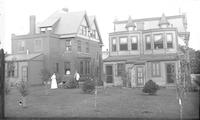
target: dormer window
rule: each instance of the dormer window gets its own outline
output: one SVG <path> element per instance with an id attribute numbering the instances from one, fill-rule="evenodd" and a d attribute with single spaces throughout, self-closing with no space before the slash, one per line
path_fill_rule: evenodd
<path id="1" fill-rule="evenodd" d="M 167 28 L 169 25 L 169 23 L 165 15 L 163 13 L 159 23 L 159 27 L 162 28 Z"/>

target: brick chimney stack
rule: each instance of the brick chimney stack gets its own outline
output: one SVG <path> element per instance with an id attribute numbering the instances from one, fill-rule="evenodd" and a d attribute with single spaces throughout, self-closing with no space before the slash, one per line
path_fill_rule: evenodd
<path id="1" fill-rule="evenodd" d="M 33 15 L 31 15 L 30 18 L 30 32 L 29 30 L 30 34 L 35 34 L 36 28 L 36 17 Z"/>

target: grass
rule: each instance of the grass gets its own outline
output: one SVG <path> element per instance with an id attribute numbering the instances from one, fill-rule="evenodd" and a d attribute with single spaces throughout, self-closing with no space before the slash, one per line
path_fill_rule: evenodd
<path id="1" fill-rule="evenodd" d="M 94 95 L 86 94 L 82 93 L 81 89 L 62 89 L 50 90 L 48 95 L 45 94 L 45 88 L 40 86 L 41 87 L 30 87 L 30 95 L 28 95 L 27 102 L 28 108 L 23 108 L 18 105 L 19 94 L 17 90 L 13 88 L 10 94 L 6 96 L 5 113 L 6 117 L 97 117 L 101 117 L 109 118 L 107 117 L 128 118 L 168 118 L 179 119 L 179 108 L 175 90 L 171 89 L 163 89 L 159 90 L 156 96 L 150 96 L 143 93 L 141 89 L 112 88 L 108 88 L 104 90 L 100 88 L 98 89 L 97 102 L 97 106 L 95 110 L 94 103 Z M 184 105 L 183 110 L 183 118 L 199 118 L 199 95 L 196 91 L 196 93 L 188 93 L 183 102 Z"/>

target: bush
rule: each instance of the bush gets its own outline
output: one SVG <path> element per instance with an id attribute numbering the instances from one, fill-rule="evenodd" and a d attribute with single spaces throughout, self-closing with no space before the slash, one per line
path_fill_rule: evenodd
<path id="1" fill-rule="evenodd" d="M 42 84 L 44 84 L 48 82 L 50 80 L 51 74 L 47 69 L 42 69 L 41 71 L 41 75 L 43 82 L 42 80 Z"/>
<path id="2" fill-rule="evenodd" d="M 72 78 L 68 80 L 63 84 L 63 88 L 68 89 L 76 88 L 77 86 L 77 81 L 74 79 Z"/>
<path id="3" fill-rule="evenodd" d="M 147 93 L 151 95 L 157 94 L 156 93 L 159 88 L 159 87 L 156 83 L 151 80 L 147 81 L 149 82 L 146 82 L 144 87 L 143 90 L 144 93 Z"/>
<path id="4" fill-rule="evenodd" d="M 23 97 L 27 96 L 29 93 L 28 89 L 28 85 L 27 82 L 22 80 L 22 82 L 21 80 L 18 86 L 18 89 L 20 93 Z"/>
<path id="5" fill-rule="evenodd" d="M 82 89 L 84 93 L 90 94 L 94 92 L 95 88 L 95 81 L 91 79 L 86 79 L 83 84 Z"/>

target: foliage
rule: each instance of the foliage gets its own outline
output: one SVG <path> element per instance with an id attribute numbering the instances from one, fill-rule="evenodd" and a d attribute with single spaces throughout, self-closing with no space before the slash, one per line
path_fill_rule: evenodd
<path id="1" fill-rule="evenodd" d="M 63 88 L 68 89 L 76 88 L 77 86 L 77 81 L 74 79 L 72 78 L 68 80 L 63 84 Z"/>
<path id="2" fill-rule="evenodd" d="M 43 79 L 43 84 L 49 81 L 50 77 L 51 77 L 51 73 L 46 69 L 42 69 L 41 71 L 42 81 Z"/>
<path id="3" fill-rule="evenodd" d="M 5 86 L 4 90 L 6 95 L 10 93 L 11 89 L 10 91 L 11 87 L 9 83 L 9 80 L 7 78 L 5 81 Z"/>
<path id="4" fill-rule="evenodd" d="M 159 86 L 154 82 L 152 80 L 148 80 L 150 81 L 146 82 L 144 87 L 143 90 L 144 93 L 149 93 L 151 95 L 156 94 L 157 90 L 159 90 Z"/>
<path id="5" fill-rule="evenodd" d="M 192 51 L 193 53 L 193 55 L 190 51 L 190 59 L 191 73 L 196 74 L 200 74 L 200 68 L 199 70 L 200 66 L 200 51 L 199 50 L 197 51 Z"/>
<path id="6" fill-rule="evenodd" d="M 95 88 L 95 80 L 91 79 L 86 79 L 83 84 L 82 89 L 84 93 L 86 93 L 90 94 L 94 92 Z"/>
<path id="7" fill-rule="evenodd" d="M 20 93 L 23 97 L 27 96 L 29 94 L 28 87 L 28 83 L 26 81 L 22 80 L 21 80 L 18 86 L 18 89 Z"/>
<path id="8" fill-rule="evenodd" d="M 187 89 L 188 91 L 189 92 L 197 92 L 198 90 L 198 86 L 192 85 L 191 83 L 190 87 L 189 85 Z"/>
<path id="9" fill-rule="evenodd" d="M 194 81 L 200 88 L 200 76 L 196 76 L 195 80 Z"/>

